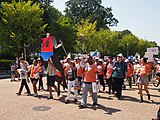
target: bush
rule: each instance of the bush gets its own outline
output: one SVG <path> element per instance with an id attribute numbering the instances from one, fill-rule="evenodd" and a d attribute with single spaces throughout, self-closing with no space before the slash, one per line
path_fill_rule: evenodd
<path id="1" fill-rule="evenodd" d="M 10 70 L 10 66 L 11 62 L 14 62 L 14 60 L 1 59 L 0 62 L 0 70 Z"/>

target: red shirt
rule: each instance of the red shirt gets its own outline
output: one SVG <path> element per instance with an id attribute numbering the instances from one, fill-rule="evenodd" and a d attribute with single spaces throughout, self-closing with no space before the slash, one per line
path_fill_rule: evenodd
<path id="1" fill-rule="evenodd" d="M 127 63 L 127 77 L 131 77 L 133 73 L 133 65 L 129 63 L 128 65 Z"/>

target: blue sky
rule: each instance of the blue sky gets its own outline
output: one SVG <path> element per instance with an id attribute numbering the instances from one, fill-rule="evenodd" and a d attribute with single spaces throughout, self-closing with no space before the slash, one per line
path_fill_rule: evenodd
<path id="1" fill-rule="evenodd" d="M 114 30 L 121 31 L 127 29 L 129 30 L 138 37 L 152 41 L 156 41 L 159 46 L 160 44 L 160 4 L 160 0 L 102 0 L 102 5 L 105 7 L 112 7 L 114 16 L 116 18 L 119 20 L 118 26 L 116 27 L 112 27 L 109 29 Z M 53 2 L 54 7 L 58 9 L 59 9 L 62 13 L 65 8 L 65 2 L 69 0 L 54 0 L 54 4 Z"/>

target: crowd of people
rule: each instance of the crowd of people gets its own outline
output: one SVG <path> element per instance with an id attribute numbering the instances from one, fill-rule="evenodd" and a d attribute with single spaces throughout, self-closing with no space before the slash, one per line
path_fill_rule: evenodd
<path id="1" fill-rule="evenodd" d="M 53 99 L 52 90 L 52 86 L 57 93 L 57 96 L 59 96 L 61 92 L 61 84 L 63 89 L 63 90 L 67 89 L 67 96 L 65 100 L 66 104 L 70 103 L 71 89 L 73 86 L 74 94 L 74 102 L 78 102 L 77 96 L 82 94 L 79 108 L 81 109 L 86 107 L 87 100 L 87 96 L 91 96 L 93 101 L 93 106 L 98 106 L 98 101 L 97 94 L 102 91 L 107 93 L 109 97 L 113 96 L 120 100 L 122 99 L 122 89 L 126 87 L 126 81 L 131 89 L 133 83 L 137 85 L 139 90 L 139 94 L 140 96 L 139 101 L 140 103 L 144 101 L 143 98 L 142 86 L 144 86 L 144 89 L 148 97 L 148 100 L 150 100 L 150 94 L 148 89 L 148 85 L 150 80 L 153 75 L 153 71 L 155 71 L 155 76 L 156 74 L 158 81 L 160 76 L 160 61 L 155 61 L 151 63 L 151 64 L 147 62 L 147 58 L 145 57 L 138 59 L 136 56 L 134 60 L 124 58 L 121 53 L 115 57 L 109 56 L 106 60 L 96 57 L 89 56 L 85 58 L 79 55 L 72 60 L 70 56 L 61 61 L 62 65 L 64 69 L 66 79 L 65 83 L 61 78 L 61 72 L 57 70 L 51 58 L 49 58 L 47 62 L 47 66 L 45 67 L 44 63 L 41 58 L 34 59 L 31 65 L 23 58 L 19 58 L 19 63 L 16 65 L 12 63 L 11 68 L 11 75 L 12 73 L 11 81 L 15 81 L 15 74 L 17 69 L 21 80 L 21 84 L 17 95 L 21 95 L 24 85 L 28 95 L 31 95 L 31 91 L 27 83 L 31 81 L 33 88 L 34 93 L 33 96 L 37 98 L 39 90 L 44 90 L 43 77 L 46 76 L 47 80 L 47 89 L 49 93 L 48 99 Z M 108 91 L 106 88 L 106 83 L 108 86 Z M 39 81 L 39 87 L 36 86 Z M 57 85 L 55 84 L 57 81 Z"/>

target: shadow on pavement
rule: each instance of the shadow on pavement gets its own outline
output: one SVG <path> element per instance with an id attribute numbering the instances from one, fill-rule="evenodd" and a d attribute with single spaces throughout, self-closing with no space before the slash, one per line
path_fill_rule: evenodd
<path id="1" fill-rule="evenodd" d="M 42 95 L 38 95 L 37 98 L 40 99 L 47 99 L 49 95 L 48 94 L 44 94 Z"/>
<path id="2" fill-rule="evenodd" d="M 98 104 L 98 107 L 94 107 L 93 105 L 89 104 L 88 103 L 86 108 L 83 109 L 89 109 L 98 110 L 96 109 L 103 110 L 105 113 L 104 114 L 112 115 L 114 113 L 122 111 L 121 110 L 114 108 L 112 108 L 106 107 L 100 104 Z"/>
<path id="3" fill-rule="evenodd" d="M 98 98 L 105 99 L 112 100 L 114 99 L 110 97 L 106 97 L 98 95 Z"/>
<path id="4" fill-rule="evenodd" d="M 123 101 L 123 100 L 127 101 L 138 102 L 139 102 L 139 99 L 129 96 L 122 96 L 121 100 Z"/>

